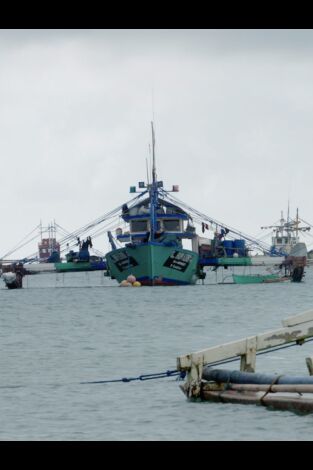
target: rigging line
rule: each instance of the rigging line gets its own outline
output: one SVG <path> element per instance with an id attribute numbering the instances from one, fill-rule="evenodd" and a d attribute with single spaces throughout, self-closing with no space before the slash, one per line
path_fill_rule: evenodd
<path id="1" fill-rule="evenodd" d="M 95 230 L 91 230 L 89 233 L 89 235 L 95 237 L 109 230 L 118 225 L 119 217 L 115 216 L 114 220 L 102 227 L 96 226 L 92 228 Z M 64 243 L 63 241 L 62 246 Z M 108 222 L 108 221 L 109 220 L 105 221 Z"/>
<path id="2" fill-rule="evenodd" d="M 119 225 L 119 216 L 115 214 L 114 218 L 112 217 L 113 220 L 107 220 L 104 226 L 96 226 L 94 227 L 92 232 L 90 233 L 96 234 L 100 232 L 104 232 L 107 230 L 109 230 L 118 225 Z"/>
<path id="3" fill-rule="evenodd" d="M 37 235 L 35 235 L 35 236 L 23 244 L 22 243 L 19 247 L 12 251 L 7 253 L 3 258 L 7 258 L 7 256 L 9 256 L 14 252 L 15 252 L 20 249 L 34 240 L 39 236 Z"/>
<path id="4" fill-rule="evenodd" d="M 39 225 L 37 225 L 30 233 L 23 237 L 23 239 L 13 248 L 6 254 L 1 258 L 7 258 L 5 257 L 9 256 L 7 255 L 12 253 L 18 249 L 20 244 L 25 240 L 36 230 L 41 226 Z"/>
<path id="5" fill-rule="evenodd" d="M 106 221 L 114 216 L 114 214 L 110 215 L 105 215 L 103 219 L 101 220 L 97 219 L 97 221 L 96 221 L 78 229 L 70 233 L 64 237 L 59 241 L 60 244 L 64 244 L 64 243 L 73 239 L 75 239 L 79 236 L 82 236 L 83 234 L 97 225 L 98 225 L 106 220 Z"/>
<path id="6" fill-rule="evenodd" d="M 256 235 L 255 238 L 261 240 L 262 240 L 266 238 L 271 236 L 271 235 L 270 231 L 269 233 L 265 233 L 264 235 L 264 231 L 262 235 L 261 233 Z"/>
<path id="7" fill-rule="evenodd" d="M 93 232 L 91 232 L 90 236 L 94 239 L 104 234 L 118 226 L 118 225 L 116 222 L 114 225 L 108 226 L 98 230 L 99 231 Z M 76 239 L 71 242 L 73 243 L 62 244 L 60 251 L 62 253 L 77 246 L 77 242 Z"/>
<path id="8" fill-rule="evenodd" d="M 105 214 L 101 217 L 78 229 L 77 229 L 70 233 L 62 239 L 59 241 L 62 243 L 67 240 L 73 238 L 74 238 L 78 235 L 102 222 L 114 216 L 114 212 L 116 212 L 121 209 L 121 206 L 120 206 L 109 213 Z"/>
<path id="9" fill-rule="evenodd" d="M 180 371 L 176 369 L 174 370 L 168 370 L 164 372 L 145 374 L 135 377 L 124 377 L 120 379 L 103 380 L 91 381 L 80 382 L 80 384 L 101 384 L 121 382 L 128 383 L 132 381 L 143 381 L 147 380 L 158 379 L 167 377 L 178 376 L 182 379 L 186 377 L 186 371 Z M 224 360 L 223 360 L 206 363 L 203 365 L 206 367 L 210 367 L 217 366 L 240 360 L 240 356 L 233 356 L 229 358 Z M 256 355 L 259 355 L 277 351 L 298 345 L 302 345 L 295 340 L 292 344 L 288 344 L 281 346 L 270 348 L 264 351 L 256 352 Z M 313 338 L 307 340 L 304 342 L 308 342 L 313 340 Z"/>
<path id="10" fill-rule="evenodd" d="M 309 237 L 313 237 L 313 235 L 311 233 L 305 232 L 303 234 L 304 237 L 309 236 Z"/>
<path id="11" fill-rule="evenodd" d="M 70 233 L 69 231 L 65 229 L 61 226 L 59 224 L 55 223 L 56 227 L 60 229 L 67 235 L 71 234 Z"/>
<path id="12" fill-rule="evenodd" d="M 278 219 L 278 220 L 271 224 L 272 225 L 261 227 L 261 228 L 265 229 L 269 228 L 267 229 L 273 228 L 277 228 L 281 227 L 280 220 L 282 219 Z"/>
<path id="13" fill-rule="evenodd" d="M 177 205 L 178 204 L 186 208 L 201 217 L 203 218 L 201 219 L 207 220 L 211 223 L 218 225 L 218 226 L 228 228 L 231 232 L 244 238 L 259 247 L 268 252 L 270 251 L 270 245 L 267 244 L 258 240 L 252 239 L 254 238 L 225 224 L 213 219 L 202 213 L 196 210 L 190 206 L 179 200 L 173 197 L 168 195 L 167 197 L 171 200 L 175 201 Z"/>
<path id="14" fill-rule="evenodd" d="M 59 244 L 62 250 L 66 249 L 69 245 L 73 246 L 77 245 L 77 241 L 78 235 L 76 236 L 66 240 Z M 91 238 L 97 238 L 101 235 L 107 231 L 107 228 L 103 228 L 102 230 L 98 230 L 95 232 L 93 231 L 89 231 L 88 234 Z M 83 234 L 79 234 L 81 238 L 82 235 Z"/>
<path id="15" fill-rule="evenodd" d="M 129 205 L 129 204 L 142 197 L 147 191 L 144 191 L 137 196 L 131 199 L 125 203 L 119 206 L 115 209 L 93 221 L 88 224 L 87 224 L 81 228 L 77 229 L 74 231 L 69 235 L 61 240 L 60 243 L 62 243 L 86 232 L 95 226 L 98 225 L 103 222 L 107 219 L 113 217 L 117 212 L 121 210 L 124 205 L 125 204 Z"/>
<path id="16" fill-rule="evenodd" d="M 308 225 L 312 228 L 313 228 L 313 224 L 312 226 L 309 222 L 307 222 L 303 219 L 299 218 L 299 220 L 307 225 Z"/>
<path id="17" fill-rule="evenodd" d="M 97 256 L 102 258 L 104 257 L 104 253 L 94 248 L 91 248 L 92 253 L 93 253 Z"/>
<path id="18" fill-rule="evenodd" d="M 117 219 L 110 224 L 109 224 L 104 227 L 101 227 L 94 231 L 89 232 L 89 233 L 92 238 L 96 238 L 104 234 L 118 226 L 118 218 L 115 218 Z M 75 244 L 77 244 L 76 239 L 72 242 Z M 64 243 L 62 243 L 62 247 L 64 247 Z"/>

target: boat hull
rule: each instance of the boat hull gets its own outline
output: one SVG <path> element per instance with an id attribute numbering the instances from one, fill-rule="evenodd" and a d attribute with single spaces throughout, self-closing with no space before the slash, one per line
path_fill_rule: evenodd
<path id="1" fill-rule="evenodd" d="M 83 261 L 81 262 L 76 262 L 56 263 L 54 264 L 56 272 L 77 272 L 88 271 L 105 270 L 107 265 L 103 262 L 95 262 Z"/>
<path id="2" fill-rule="evenodd" d="M 161 285 L 163 286 L 184 285 L 195 284 L 198 278 L 198 253 L 174 246 L 167 246 L 160 244 L 150 242 L 150 243 L 129 246 L 119 249 L 113 250 L 106 255 L 106 260 L 109 273 L 113 279 L 116 279 L 119 283 L 126 279 L 131 273 L 142 285 L 149 286 Z"/>
<path id="3" fill-rule="evenodd" d="M 283 281 L 290 280 L 290 278 L 279 276 L 274 274 L 270 275 L 263 275 L 259 274 L 253 275 L 239 275 L 233 274 L 233 280 L 235 284 L 247 284 L 264 283 L 281 282 Z"/>

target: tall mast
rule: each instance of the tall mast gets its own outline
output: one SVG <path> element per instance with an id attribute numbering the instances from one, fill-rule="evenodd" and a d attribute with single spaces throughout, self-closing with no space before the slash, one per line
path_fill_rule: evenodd
<path id="1" fill-rule="evenodd" d="M 157 179 L 156 172 L 155 155 L 155 138 L 153 122 L 151 120 L 152 136 L 152 155 L 153 159 L 152 172 L 152 179 L 153 183 L 155 183 Z"/>
<path id="2" fill-rule="evenodd" d="M 158 193 L 158 187 L 156 171 L 155 156 L 155 139 L 153 123 L 151 121 L 152 137 L 152 182 L 150 190 L 150 220 L 151 230 L 150 238 L 153 242 L 155 238 L 155 234 L 157 226 L 157 219 L 156 215 L 157 211 Z"/>
<path id="3" fill-rule="evenodd" d="M 149 174 L 148 165 L 148 161 L 146 157 L 146 167 L 147 181 L 148 186 L 149 184 Z"/>

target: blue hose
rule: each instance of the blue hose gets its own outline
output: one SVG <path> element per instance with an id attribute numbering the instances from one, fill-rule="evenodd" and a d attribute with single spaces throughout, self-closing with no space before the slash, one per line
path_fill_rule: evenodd
<path id="1" fill-rule="evenodd" d="M 295 376 L 272 374 L 267 374 L 246 372 L 234 371 L 222 369 L 212 369 L 208 367 L 203 368 L 202 379 L 209 381 L 214 381 L 220 383 L 247 384 L 271 384 L 275 381 L 276 384 L 313 384 L 313 376 Z"/>

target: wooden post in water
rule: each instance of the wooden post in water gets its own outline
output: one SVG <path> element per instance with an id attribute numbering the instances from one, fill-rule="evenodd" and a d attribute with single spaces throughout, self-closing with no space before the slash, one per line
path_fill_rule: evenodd
<path id="1" fill-rule="evenodd" d="M 257 338 L 258 337 L 254 336 L 246 339 L 246 353 L 241 355 L 240 360 L 240 370 L 246 372 L 255 372 L 256 357 L 257 343 Z"/>

